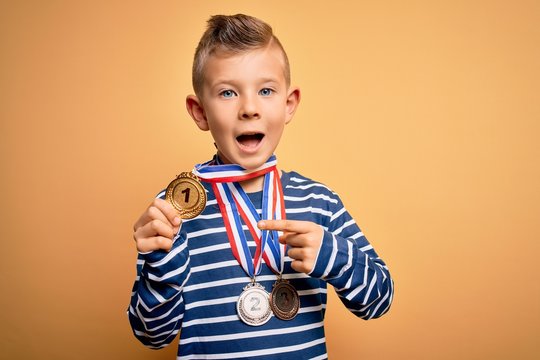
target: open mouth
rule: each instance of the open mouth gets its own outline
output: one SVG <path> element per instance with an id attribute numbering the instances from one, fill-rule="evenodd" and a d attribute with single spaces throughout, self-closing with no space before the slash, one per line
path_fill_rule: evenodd
<path id="1" fill-rule="evenodd" d="M 264 134 L 260 133 L 252 133 L 250 134 L 243 134 L 236 137 L 237 142 L 244 147 L 249 148 L 254 148 L 261 142 L 264 137 Z"/>

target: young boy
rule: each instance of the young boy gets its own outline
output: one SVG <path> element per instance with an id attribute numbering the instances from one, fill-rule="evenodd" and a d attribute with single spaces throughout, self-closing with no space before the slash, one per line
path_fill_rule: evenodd
<path id="1" fill-rule="evenodd" d="M 157 348 L 165 347 L 180 333 L 178 356 L 182 359 L 264 358 L 273 359 L 327 359 L 323 322 L 327 298 L 327 282 L 333 286 L 348 309 L 363 319 L 377 318 L 388 311 L 393 297 L 393 284 L 386 266 L 368 242 L 335 193 L 328 188 L 297 173 L 277 170 L 274 153 L 286 124 L 290 122 L 300 101 L 300 89 L 290 86 L 289 64 L 284 49 L 267 24 L 255 18 L 243 15 L 212 17 L 196 51 L 193 68 L 193 83 L 195 94 L 187 97 L 187 110 L 199 128 L 212 134 L 218 152 L 213 160 L 195 167 L 192 175 L 183 175 L 184 187 L 180 193 L 171 186 L 160 194 L 134 224 L 134 237 L 139 254 L 137 280 L 134 285 L 128 314 L 135 336 L 148 347 Z M 194 201 L 202 205 L 194 213 L 179 212 L 172 195 L 175 191 L 186 204 Z"/>

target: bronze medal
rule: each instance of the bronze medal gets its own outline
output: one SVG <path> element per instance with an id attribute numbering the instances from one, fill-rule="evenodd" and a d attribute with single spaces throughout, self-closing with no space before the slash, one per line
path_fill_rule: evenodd
<path id="1" fill-rule="evenodd" d="M 282 320 L 291 320 L 297 315 L 300 305 L 300 301 L 298 293 L 294 287 L 286 280 L 279 278 L 274 285 L 270 297 L 270 306 L 275 316 Z"/>
<path id="2" fill-rule="evenodd" d="M 262 285 L 255 282 L 252 282 L 244 287 L 242 293 L 237 302 L 237 312 L 240 319 L 248 325 L 255 326 L 259 326 L 264 324 L 271 318 L 271 310 L 269 304 L 269 295 Z"/>
<path id="3" fill-rule="evenodd" d="M 166 190 L 166 200 L 178 211 L 181 218 L 184 219 L 191 219 L 199 215 L 204 209 L 206 205 L 207 198 L 205 189 L 197 177 L 193 174 L 189 172 L 181 172 L 168 186 Z"/>

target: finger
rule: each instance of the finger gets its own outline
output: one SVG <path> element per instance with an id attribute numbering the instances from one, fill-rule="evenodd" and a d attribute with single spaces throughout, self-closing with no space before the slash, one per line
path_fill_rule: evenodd
<path id="1" fill-rule="evenodd" d="M 160 220 L 166 223 L 168 222 L 171 226 L 175 226 L 179 227 L 181 223 L 181 220 L 176 211 L 167 201 L 160 199 L 156 198 L 134 225 L 134 229 L 135 231 L 149 222 L 156 219 Z"/>
<path id="2" fill-rule="evenodd" d="M 154 206 L 158 208 L 166 217 L 171 224 L 172 226 L 176 226 L 180 225 L 181 221 L 181 219 L 178 213 L 170 203 L 164 200 L 156 198 L 154 201 Z"/>
<path id="3" fill-rule="evenodd" d="M 279 240 L 281 244 L 285 244 L 292 247 L 305 247 L 310 245 L 309 237 L 305 234 L 301 234 L 288 232 L 280 236 Z"/>
<path id="4" fill-rule="evenodd" d="M 138 227 L 141 227 L 155 220 L 157 220 L 169 225 L 172 226 L 170 222 L 167 218 L 159 208 L 151 204 L 141 218 L 140 222 L 143 223 Z"/>
<path id="5" fill-rule="evenodd" d="M 178 216 L 175 217 L 172 222 L 167 217 L 160 208 L 159 208 L 155 206 L 150 206 L 147 212 L 149 216 L 149 222 L 155 220 L 159 220 L 165 224 L 166 224 L 172 227 L 174 234 L 178 233 L 178 231 L 182 222 L 181 218 Z M 171 205 L 167 203 L 169 206 Z"/>
<path id="6" fill-rule="evenodd" d="M 175 233 L 173 227 L 169 223 L 165 223 L 160 220 L 152 220 L 146 224 L 135 231 L 134 236 L 135 240 L 141 239 L 148 238 L 156 236 L 162 236 L 167 238 L 172 239 Z"/>
<path id="7" fill-rule="evenodd" d="M 158 250 L 164 250 L 168 251 L 172 248 L 173 242 L 171 239 L 160 236 L 153 237 L 147 238 L 137 241 L 137 250 L 140 252 L 148 252 Z"/>
<path id="8" fill-rule="evenodd" d="M 288 248 L 287 253 L 288 256 L 293 259 L 298 260 L 304 261 L 308 261 L 310 262 L 314 260 L 316 256 L 316 252 L 311 248 L 307 248 L 291 247 L 293 248 Z"/>
<path id="9" fill-rule="evenodd" d="M 312 222 L 293 220 L 262 220 L 257 223 L 260 230 L 274 230 L 287 232 L 302 233 L 306 233 L 312 230 Z"/>
<path id="10" fill-rule="evenodd" d="M 311 268 L 303 261 L 299 260 L 295 260 L 291 262 L 291 268 L 296 271 L 299 272 L 308 274 L 311 272 L 312 268 Z"/>
<path id="11" fill-rule="evenodd" d="M 296 260 L 303 260 L 304 256 L 304 254 L 302 250 L 302 248 L 297 248 L 291 247 L 287 249 L 287 254 L 291 259 Z"/>

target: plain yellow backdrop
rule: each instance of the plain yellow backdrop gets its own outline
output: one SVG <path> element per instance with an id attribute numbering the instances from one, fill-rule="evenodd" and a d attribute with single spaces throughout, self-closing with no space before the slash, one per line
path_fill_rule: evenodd
<path id="1" fill-rule="evenodd" d="M 387 264 L 395 280 L 395 301 L 389 315 L 367 323 L 348 313 L 331 292 L 326 322 L 329 353 L 332 359 L 540 359 L 540 278 L 538 274 L 540 199 L 539 133 L 540 127 L 540 2 L 534 1 L 43 1 L 18 0 L 0 3 L 1 228 L 0 358 L 9 359 L 174 359 L 176 345 L 157 352 L 146 349 L 133 338 L 125 315 L 135 274 L 135 252 L 131 226 L 156 193 L 178 173 L 210 158 L 214 150 L 209 134 L 199 131 L 185 112 L 184 99 L 191 91 L 190 70 L 194 49 L 210 14 L 250 13 L 269 22 L 289 53 L 293 83 L 302 88 L 303 100 L 293 122 L 288 125 L 277 153 L 282 169 L 299 171 L 334 188 Z"/>

